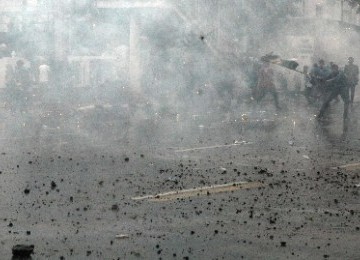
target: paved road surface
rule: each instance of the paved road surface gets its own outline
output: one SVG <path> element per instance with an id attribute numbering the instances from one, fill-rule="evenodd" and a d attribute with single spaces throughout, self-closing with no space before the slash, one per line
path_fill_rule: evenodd
<path id="1" fill-rule="evenodd" d="M 266 99 L 261 105 L 245 104 L 237 106 L 233 113 L 219 114 L 204 113 L 196 115 L 161 116 L 148 119 L 138 116 L 124 127 L 119 125 L 116 114 L 98 129 L 85 124 L 79 111 L 50 124 L 35 119 L 34 112 L 27 117 L 3 112 L 1 129 L 0 180 L 0 228 L 2 232 L 0 239 L 0 251 L 4 259 L 11 259 L 11 247 L 16 244 L 33 244 L 36 248 L 32 259 L 359 259 L 360 215 L 359 192 L 360 174 L 360 138 L 357 123 L 359 108 L 354 104 L 350 129 L 346 138 L 342 137 L 341 103 L 334 103 L 328 120 L 320 125 L 314 118 L 315 109 L 308 107 L 304 101 L 285 100 L 287 108 L 277 114 Z M 245 186 L 216 192 L 211 187 L 204 193 L 186 193 L 188 189 L 235 183 L 246 182 Z M 186 195 L 163 200 L 145 197 L 178 190 L 185 191 Z M 133 198 L 146 196 L 138 201 Z"/>

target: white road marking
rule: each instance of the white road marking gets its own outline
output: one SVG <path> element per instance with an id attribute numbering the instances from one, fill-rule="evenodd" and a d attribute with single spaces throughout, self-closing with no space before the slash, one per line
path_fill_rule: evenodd
<path id="1" fill-rule="evenodd" d="M 229 192 L 241 189 L 245 189 L 263 187 L 265 184 L 258 182 L 235 182 L 226 184 L 216 185 L 201 187 L 189 189 L 173 191 L 161 193 L 154 195 L 150 195 L 138 197 L 133 197 L 132 200 L 140 200 L 161 201 L 173 200 L 175 199 L 205 195 Z"/>
<path id="2" fill-rule="evenodd" d="M 360 163 L 351 163 L 353 164 L 348 164 L 335 167 L 330 168 L 333 169 L 335 170 L 338 169 L 355 170 L 360 169 Z"/>
<path id="3" fill-rule="evenodd" d="M 218 148 L 230 147 L 234 146 L 238 146 L 242 144 L 251 144 L 251 142 L 246 142 L 245 141 L 241 142 L 227 145 L 219 145 L 203 147 L 192 148 L 186 149 L 178 150 L 174 151 L 177 153 L 182 152 L 194 151 L 201 150 L 213 149 Z"/>

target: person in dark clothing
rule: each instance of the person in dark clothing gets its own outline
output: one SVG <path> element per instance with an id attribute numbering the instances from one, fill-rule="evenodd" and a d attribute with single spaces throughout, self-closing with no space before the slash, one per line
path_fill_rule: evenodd
<path id="1" fill-rule="evenodd" d="M 348 63 L 349 64 L 345 65 L 344 72 L 348 82 L 350 91 L 350 102 L 353 103 L 354 99 L 355 92 L 355 88 L 358 83 L 359 79 L 359 68 L 358 66 L 354 64 L 354 59 L 353 57 L 349 57 L 348 59 Z"/>
<path id="2" fill-rule="evenodd" d="M 328 107 L 331 101 L 337 98 L 338 95 L 340 95 L 344 103 L 344 110 L 343 114 L 344 126 L 344 133 L 347 129 L 348 113 L 350 100 L 349 99 L 349 89 L 346 77 L 344 72 L 340 71 L 337 65 L 333 64 L 331 68 L 331 73 L 328 78 L 325 82 L 327 86 L 328 94 L 325 100 L 320 109 L 319 113 L 317 117 L 319 119 L 323 118 Z"/>
<path id="3" fill-rule="evenodd" d="M 274 81 L 274 72 L 270 66 L 269 62 L 265 60 L 263 60 L 263 64 L 259 71 L 258 76 L 258 80 L 257 85 L 254 90 L 253 96 L 256 101 L 259 102 L 264 98 L 267 93 L 269 93 L 273 96 L 274 102 L 276 109 L 280 110 L 281 109 L 279 105 L 278 96 L 275 86 Z"/>
<path id="4" fill-rule="evenodd" d="M 308 66 L 304 66 L 303 69 L 303 77 L 304 83 L 303 81 L 304 87 L 304 95 L 306 98 L 309 104 L 311 104 L 314 102 L 313 99 L 313 86 L 311 76 L 311 74 L 309 74 L 309 68 Z"/>
<path id="5" fill-rule="evenodd" d="M 310 96 L 311 100 L 311 104 L 313 104 L 318 105 L 319 101 L 321 98 L 321 90 L 320 88 L 321 78 L 319 78 L 319 74 L 320 68 L 318 64 L 316 63 L 314 63 L 311 69 L 309 74 L 310 78 L 310 82 L 312 86 L 311 89 Z"/>
<path id="6" fill-rule="evenodd" d="M 18 60 L 16 63 L 14 74 L 15 78 L 16 86 L 23 88 L 29 87 L 30 83 L 30 76 L 28 70 L 25 68 L 24 63 L 22 60 Z"/>
<path id="7" fill-rule="evenodd" d="M 13 102 L 17 103 L 18 104 L 18 108 L 20 111 L 24 111 L 27 104 L 28 104 L 29 94 L 29 90 L 31 82 L 31 80 L 29 72 L 25 66 L 24 65 L 24 61 L 20 60 L 18 60 L 15 67 L 14 72 L 14 81 L 15 85 L 13 91 Z"/>
<path id="8" fill-rule="evenodd" d="M 326 86 L 325 81 L 329 76 L 330 72 L 331 73 L 325 64 L 324 60 L 320 59 L 322 60 L 319 60 L 319 65 L 315 71 L 314 74 L 315 83 L 316 93 L 317 98 L 319 101 L 324 99 L 325 97 L 326 99 Z"/>

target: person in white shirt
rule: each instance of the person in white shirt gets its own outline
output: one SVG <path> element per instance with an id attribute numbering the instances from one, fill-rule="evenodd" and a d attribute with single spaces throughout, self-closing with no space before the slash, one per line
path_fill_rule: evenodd
<path id="1" fill-rule="evenodd" d="M 40 66 L 39 67 L 39 75 L 38 80 L 40 87 L 47 87 L 49 86 L 50 78 L 50 73 L 51 71 L 50 66 L 45 63 L 47 62 L 42 62 Z"/>

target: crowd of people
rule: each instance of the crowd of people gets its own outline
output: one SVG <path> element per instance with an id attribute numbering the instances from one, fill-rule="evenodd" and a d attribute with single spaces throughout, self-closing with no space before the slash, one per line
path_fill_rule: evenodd
<path id="1" fill-rule="evenodd" d="M 349 57 L 348 62 L 343 69 L 340 69 L 338 65 L 332 62 L 327 65 L 326 66 L 324 60 L 319 60 L 319 64 L 315 63 L 309 73 L 305 67 L 304 71 L 305 83 L 306 81 L 305 95 L 310 103 L 316 102 L 321 103 L 320 111 L 317 116 L 318 119 L 323 119 L 327 112 L 331 101 L 335 100 L 338 101 L 340 96 L 343 101 L 344 105 L 343 118 L 345 123 L 348 119 L 349 105 L 354 102 L 355 92 L 355 88 L 359 80 L 359 70 L 358 66 L 354 64 L 354 57 Z M 346 127 L 347 123 L 343 125 Z"/>
<path id="2" fill-rule="evenodd" d="M 348 117 L 349 107 L 354 101 L 356 86 L 359 80 L 359 70 L 358 66 L 354 64 L 354 58 L 348 57 L 348 63 L 341 69 L 337 64 L 330 62 L 327 64 L 321 59 L 310 68 L 304 65 L 302 72 L 303 82 L 303 88 L 302 92 L 310 105 L 315 105 L 319 110 L 317 118 L 322 119 L 327 113 L 329 105 L 334 99 L 338 101 L 340 96 L 344 103 L 344 108 L 343 117 L 345 121 Z M 55 75 L 58 74 L 56 68 L 53 68 L 45 58 L 41 58 L 35 63 L 25 65 L 26 60 L 22 59 L 17 60 L 15 66 L 9 64 L 7 68 L 6 79 L 6 83 L 10 99 L 10 102 L 16 103 L 15 107 L 22 109 L 29 103 L 28 97 L 32 95 L 28 92 L 32 89 L 32 86 L 36 86 L 37 92 L 41 97 L 41 92 L 51 88 L 54 82 Z M 276 85 L 275 74 L 274 68 L 271 60 L 262 59 L 260 68 L 257 68 L 256 83 L 253 88 L 252 98 L 259 102 L 268 94 L 272 96 L 276 110 L 282 110 L 283 106 L 279 100 L 279 96 Z M 219 93 L 219 99 L 223 98 L 221 90 Z M 233 91 L 229 90 L 230 96 L 233 96 Z M 246 65 L 251 67 L 251 63 Z M 220 89 L 225 89 L 227 85 Z"/>
<path id="3" fill-rule="evenodd" d="M 344 103 L 344 111 L 343 116 L 344 120 L 347 120 L 349 107 L 354 101 L 355 93 L 355 88 L 359 80 L 359 67 L 354 64 L 354 58 L 349 56 L 348 62 L 342 70 L 337 64 L 330 62 L 325 65 L 325 61 L 321 59 L 310 68 L 304 65 L 302 73 L 304 78 L 304 89 L 303 93 L 310 104 L 319 106 L 320 108 L 317 118 L 322 120 L 327 112 L 330 102 L 334 100 L 339 101 L 339 96 L 341 97 Z M 279 110 L 281 110 L 277 93 L 274 82 L 274 71 L 270 65 L 272 61 L 264 59 L 262 61 L 262 65 L 258 72 L 258 79 L 257 84 L 253 91 L 253 96 L 259 103 L 267 93 L 272 94 L 275 106 Z"/>

